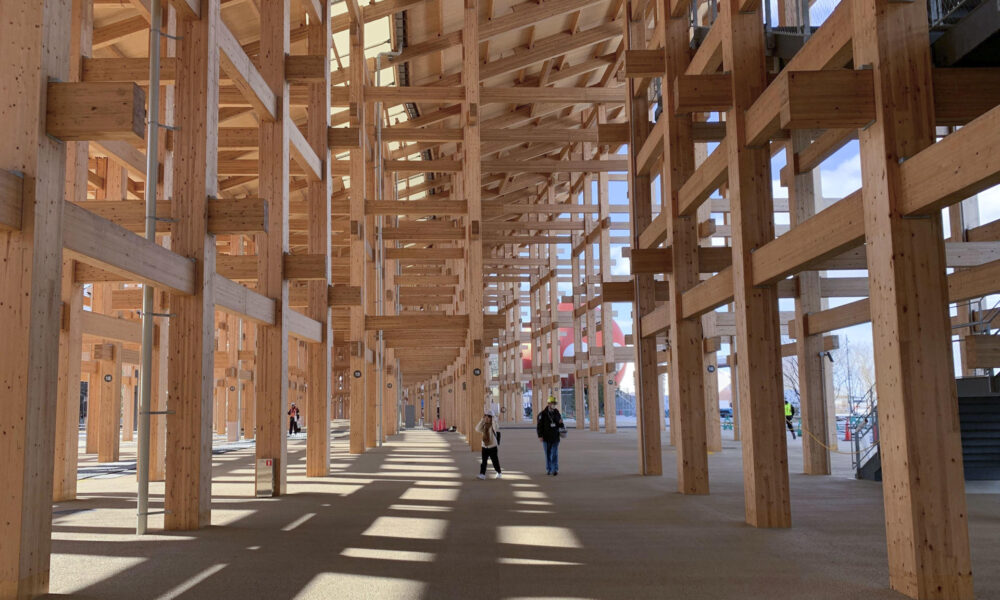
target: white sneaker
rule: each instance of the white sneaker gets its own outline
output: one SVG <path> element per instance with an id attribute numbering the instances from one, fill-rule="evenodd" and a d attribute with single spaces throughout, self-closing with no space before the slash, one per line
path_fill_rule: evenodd
<path id="1" fill-rule="evenodd" d="M 485 480 L 486 478 L 485 474 L 479 474 L 476 479 Z"/>
<path id="2" fill-rule="evenodd" d="M 502 473 L 497 473 L 496 475 L 496 479 L 502 479 Z"/>

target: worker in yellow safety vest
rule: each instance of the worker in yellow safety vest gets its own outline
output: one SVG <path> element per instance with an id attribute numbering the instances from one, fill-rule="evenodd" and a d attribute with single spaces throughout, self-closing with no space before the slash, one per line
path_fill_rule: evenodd
<path id="1" fill-rule="evenodd" d="M 788 429 L 792 434 L 793 440 L 796 439 L 796 434 L 793 426 L 792 421 L 794 414 L 794 407 L 790 404 L 788 400 L 785 400 L 784 406 L 786 425 Z"/>

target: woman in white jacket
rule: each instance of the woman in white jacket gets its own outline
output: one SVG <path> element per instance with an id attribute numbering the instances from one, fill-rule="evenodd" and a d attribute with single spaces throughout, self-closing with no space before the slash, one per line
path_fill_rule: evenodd
<path id="1" fill-rule="evenodd" d="M 477 478 L 482 480 L 486 479 L 486 474 L 487 459 L 490 459 L 495 470 L 497 479 L 502 478 L 502 474 L 498 456 L 499 432 L 492 412 L 487 412 L 475 427 L 475 431 L 482 435 L 482 459 L 480 473 Z"/>

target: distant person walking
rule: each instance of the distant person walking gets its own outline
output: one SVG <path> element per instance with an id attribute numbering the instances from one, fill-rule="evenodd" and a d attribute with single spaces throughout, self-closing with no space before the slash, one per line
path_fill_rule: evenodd
<path id="1" fill-rule="evenodd" d="M 555 397 L 549 396 L 546 408 L 539 412 L 536 429 L 539 440 L 542 441 L 546 459 L 546 469 L 547 475 L 557 476 L 559 471 L 558 456 L 558 449 L 561 438 L 565 431 L 565 427 L 560 413 L 556 407 L 557 403 Z"/>
<path id="2" fill-rule="evenodd" d="M 795 410 L 788 400 L 785 400 L 784 406 L 786 425 L 788 429 L 792 434 L 793 440 L 797 439 L 796 438 L 796 434 L 793 425 L 793 418 Z"/>
<path id="3" fill-rule="evenodd" d="M 474 430 L 482 435 L 482 444 L 481 453 L 482 459 L 480 471 L 477 479 L 486 480 L 486 474 L 487 460 L 490 460 L 496 473 L 496 479 L 502 479 L 502 474 L 498 456 L 498 449 L 500 438 L 500 433 L 492 411 L 488 411 L 484 415 L 476 426 Z"/>
<path id="4" fill-rule="evenodd" d="M 289 416 L 289 435 L 300 432 L 299 421 L 298 422 L 299 413 L 299 409 L 294 402 L 292 403 L 287 413 Z"/>

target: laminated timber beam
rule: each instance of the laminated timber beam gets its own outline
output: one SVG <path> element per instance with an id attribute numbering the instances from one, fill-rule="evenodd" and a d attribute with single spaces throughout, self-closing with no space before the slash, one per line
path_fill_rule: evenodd
<path id="1" fill-rule="evenodd" d="M 365 205 L 365 214 L 392 216 L 459 216 L 467 214 L 468 206 L 467 201 L 455 200 L 417 200 L 413 201 L 368 201 Z"/>
<path id="2" fill-rule="evenodd" d="M 47 90 L 46 117 L 46 134 L 63 141 L 86 141 L 107 140 L 132 142 L 144 140 L 145 130 L 145 95 L 142 89 L 133 83 L 113 83 L 49 82 Z"/>
<path id="3" fill-rule="evenodd" d="M 220 49 L 220 67 L 232 80 L 243 96 L 249 103 L 259 117 L 267 121 L 275 121 L 278 117 L 278 99 L 273 90 L 267 83 L 226 25 L 220 21 L 217 26 L 216 38 Z"/>
<path id="4" fill-rule="evenodd" d="M 326 280 L 326 274 L 329 267 L 329 256 L 325 254 L 285 254 L 282 261 L 283 277 L 288 280 L 302 280 L 307 281 Z M 218 273 L 223 276 L 236 281 L 255 281 L 259 278 L 258 265 L 259 257 L 255 255 L 217 255 L 216 268 Z"/>
<path id="5" fill-rule="evenodd" d="M 232 199 L 211 199 L 207 202 L 208 212 L 208 232 L 217 235 L 267 233 L 267 200 L 258 198 Z M 124 201 L 90 201 L 78 203 L 79 207 L 137 234 L 145 232 L 145 201 L 122 200 Z M 169 232 L 173 218 L 172 203 L 166 200 L 157 202 L 157 223 L 157 232 Z"/>
<path id="6" fill-rule="evenodd" d="M 747 130 L 747 145 L 760 146 L 781 135 L 783 131 L 794 129 L 860 128 L 871 122 L 874 115 L 874 92 L 872 72 L 866 69 L 854 70 L 792 71 L 785 69 L 778 76 L 754 102 L 746 112 Z"/>
<path id="7" fill-rule="evenodd" d="M 15 231 L 21 229 L 24 191 L 24 181 L 22 177 L 10 171 L 0 170 L 0 231 Z"/>
<path id="8" fill-rule="evenodd" d="M 482 171 L 500 173 L 556 173 L 577 172 L 581 173 L 604 172 L 624 172 L 628 170 L 628 161 L 621 159 L 591 160 L 550 160 L 546 159 L 534 160 L 513 160 L 496 159 L 482 161 Z"/>
<path id="9" fill-rule="evenodd" d="M 98 216 L 75 204 L 67 203 L 64 209 L 63 232 L 63 243 L 65 255 L 76 260 L 124 277 L 128 280 L 146 283 L 184 295 L 195 294 L 196 266 L 180 254 L 162 247 Z"/>

